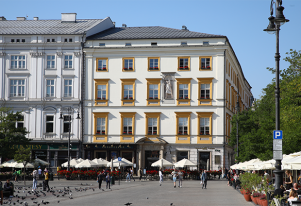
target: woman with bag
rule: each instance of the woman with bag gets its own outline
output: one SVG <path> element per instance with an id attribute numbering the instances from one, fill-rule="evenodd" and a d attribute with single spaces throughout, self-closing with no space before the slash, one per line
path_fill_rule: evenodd
<path id="1" fill-rule="evenodd" d="M 172 174 L 174 186 L 175 189 L 176 187 L 176 183 L 177 175 L 177 171 L 175 170 L 170 174 Z"/>

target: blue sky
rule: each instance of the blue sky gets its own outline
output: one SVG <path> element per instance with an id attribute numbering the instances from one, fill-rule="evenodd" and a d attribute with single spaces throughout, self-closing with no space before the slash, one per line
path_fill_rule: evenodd
<path id="1" fill-rule="evenodd" d="M 116 22 L 116 26 L 122 26 L 123 23 L 130 27 L 135 26 L 160 26 L 181 29 L 182 25 L 186 25 L 190 31 L 202 32 L 212 34 L 219 34 L 227 36 L 240 62 L 246 78 L 252 87 L 252 91 L 255 98 L 259 98 L 262 93 L 262 89 L 275 77 L 265 67 L 275 67 L 275 62 L 274 58 L 276 45 L 276 40 L 275 35 L 270 35 L 263 31 L 268 25 L 268 18 L 270 14 L 270 0 L 163 0 L 67 0 L 0 0 L 1 4 L 0 11 L 0 16 L 4 16 L 9 20 L 14 20 L 18 17 L 27 16 L 29 20 L 36 16 L 42 19 L 61 19 L 61 13 L 67 13 L 76 12 L 78 19 L 101 19 L 109 16 L 112 20 Z M 283 0 L 284 12 L 285 17 L 291 21 L 281 27 L 280 36 L 280 52 L 281 56 L 280 69 L 288 68 L 288 64 L 283 59 L 290 49 L 301 50 L 301 43 L 300 39 L 301 31 L 301 0 Z"/>

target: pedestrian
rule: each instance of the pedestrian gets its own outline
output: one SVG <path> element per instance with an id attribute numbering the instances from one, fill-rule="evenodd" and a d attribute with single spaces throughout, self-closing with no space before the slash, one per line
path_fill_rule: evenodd
<path id="1" fill-rule="evenodd" d="M 15 169 L 13 175 L 15 178 L 15 182 L 18 182 L 18 178 L 17 171 Z"/>
<path id="2" fill-rule="evenodd" d="M 128 179 L 130 183 L 130 172 L 128 170 L 126 173 L 126 183 Z"/>
<path id="3" fill-rule="evenodd" d="M 48 169 L 45 169 L 44 174 L 45 178 L 44 182 L 45 186 L 45 191 L 47 188 L 47 192 L 51 191 L 50 190 L 49 185 L 49 174 L 47 170 Z"/>
<path id="4" fill-rule="evenodd" d="M 135 180 L 133 176 L 133 169 L 131 167 L 130 172 L 130 178 L 132 178 L 135 182 Z"/>
<path id="5" fill-rule="evenodd" d="M 207 184 L 207 174 L 206 170 L 204 170 L 201 177 L 201 180 L 203 184 L 202 185 L 202 189 L 205 188 L 206 190 Z"/>
<path id="6" fill-rule="evenodd" d="M 177 175 L 177 171 L 175 170 L 170 174 L 172 174 L 174 186 L 175 189 L 176 187 L 176 183 Z"/>
<path id="7" fill-rule="evenodd" d="M 286 190 L 290 190 L 293 186 L 293 176 L 291 175 L 291 171 L 288 170 L 284 173 L 287 175 L 287 179 L 286 177 L 285 181 L 286 187 L 285 185 Z"/>
<path id="8" fill-rule="evenodd" d="M 33 178 L 33 182 L 32 191 L 35 191 L 37 186 L 38 172 L 36 169 L 37 168 L 35 168 L 32 173 Z"/>
<path id="9" fill-rule="evenodd" d="M 10 193 L 10 197 L 9 195 L 10 198 L 13 197 L 13 189 L 14 191 L 13 185 L 14 184 L 10 183 L 10 179 L 7 179 L 6 184 L 5 182 L 3 190 L 5 191 L 9 191 Z"/>
<path id="10" fill-rule="evenodd" d="M 99 175 L 97 176 L 97 180 L 99 184 L 99 189 L 101 189 L 101 186 L 103 178 L 104 173 L 100 171 Z"/>
<path id="11" fill-rule="evenodd" d="M 160 187 L 163 181 L 163 176 L 162 169 L 160 169 L 159 172 L 159 176 L 160 180 L 159 178 Z"/>
<path id="12" fill-rule="evenodd" d="M 108 186 L 110 190 L 110 175 L 111 174 L 107 173 L 106 180 L 106 189 L 108 189 Z"/>
<path id="13" fill-rule="evenodd" d="M 142 173 L 143 175 L 141 167 L 138 172 L 139 172 L 140 177 L 139 179 L 141 182 L 142 177 Z"/>
<path id="14" fill-rule="evenodd" d="M 38 172 L 39 180 L 42 176 L 42 171 L 40 165 L 38 168 Z"/>
<path id="15" fill-rule="evenodd" d="M 178 187 L 182 188 L 183 174 L 183 173 L 180 169 L 178 173 L 178 178 L 179 186 Z"/>

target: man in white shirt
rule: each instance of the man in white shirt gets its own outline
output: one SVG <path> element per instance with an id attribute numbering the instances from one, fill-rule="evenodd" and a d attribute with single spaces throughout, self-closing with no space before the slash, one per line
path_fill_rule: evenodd
<path id="1" fill-rule="evenodd" d="M 159 175 L 160 181 L 159 179 L 160 187 L 163 181 L 163 176 L 162 169 L 159 170 Z"/>
<path id="2" fill-rule="evenodd" d="M 38 168 L 38 172 L 39 180 L 41 178 L 42 174 L 42 170 L 40 166 Z"/>

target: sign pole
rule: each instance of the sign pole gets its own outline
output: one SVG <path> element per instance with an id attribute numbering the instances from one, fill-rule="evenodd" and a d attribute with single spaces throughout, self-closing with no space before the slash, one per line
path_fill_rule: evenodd
<path id="1" fill-rule="evenodd" d="M 273 159 L 275 159 L 276 160 L 275 167 L 276 168 L 274 172 L 275 174 L 275 189 L 279 189 L 282 184 L 283 181 L 282 176 L 283 172 L 281 169 L 281 161 L 283 157 L 282 150 L 282 145 L 283 131 L 281 130 L 274 130 L 273 133 Z"/>

